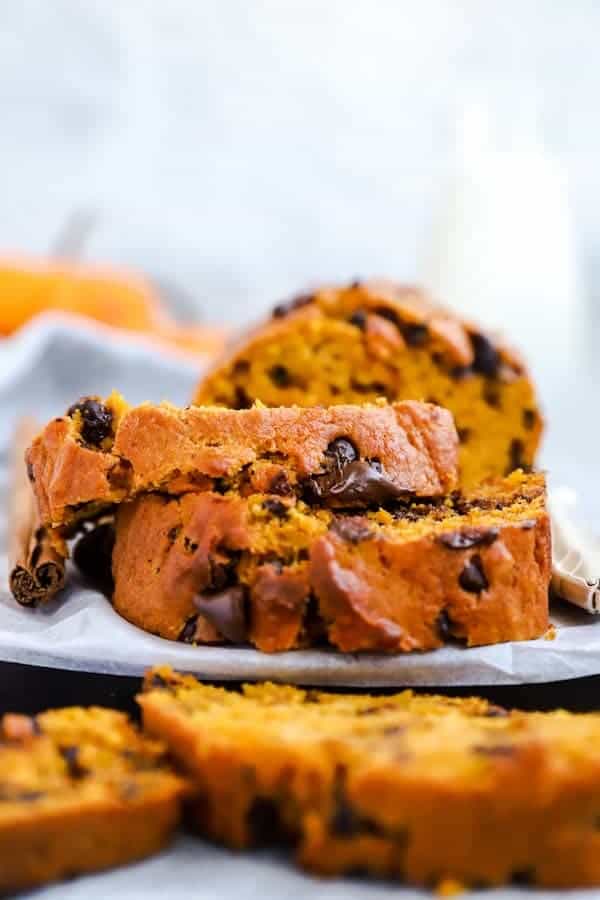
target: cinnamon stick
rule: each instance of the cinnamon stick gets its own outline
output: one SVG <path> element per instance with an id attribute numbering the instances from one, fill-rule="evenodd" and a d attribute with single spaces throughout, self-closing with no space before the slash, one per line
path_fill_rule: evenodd
<path id="1" fill-rule="evenodd" d="M 25 451 L 39 430 L 37 423 L 32 418 L 24 418 L 18 422 L 13 439 L 8 518 L 9 541 L 8 552 L 10 589 L 17 602 L 25 606 L 36 606 L 46 602 L 63 587 L 65 578 L 65 554 L 61 553 L 62 540 L 41 525 L 33 492 L 30 484 L 25 461 Z"/>

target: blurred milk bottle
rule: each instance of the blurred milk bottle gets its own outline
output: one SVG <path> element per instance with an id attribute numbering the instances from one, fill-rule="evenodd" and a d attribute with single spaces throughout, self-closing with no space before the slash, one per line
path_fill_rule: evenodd
<path id="1" fill-rule="evenodd" d="M 566 174 L 559 162 L 548 153 L 528 122 L 525 129 L 518 115 L 506 134 L 495 134 L 483 106 L 470 105 L 464 111 L 458 128 L 455 166 L 443 213 L 434 228 L 434 240 L 423 279 L 435 297 L 485 326 L 502 331 L 513 344 L 524 351 L 535 369 L 547 370 L 558 360 L 576 359 L 582 340 L 583 306 Z"/>

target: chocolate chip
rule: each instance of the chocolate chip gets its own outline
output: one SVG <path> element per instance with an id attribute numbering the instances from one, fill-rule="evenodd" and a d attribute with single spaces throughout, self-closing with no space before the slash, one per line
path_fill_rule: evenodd
<path id="1" fill-rule="evenodd" d="M 407 345 L 415 347 L 425 344 L 429 336 L 429 332 L 428 328 L 425 324 L 401 322 L 399 326 L 403 337 Z"/>
<path id="2" fill-rule="evenodd" d="M 329 458 L 340 470 L 349 463 L 359 458 L 358 451 L 352 442 L 348 438 L 340 437 L 331 442 L 328 446 L 325 452 L 325 456 Z"/>
<path id="3" fill-rule="evenodd" d="M 338 517 L 333 520 L 329 530 L 333 532 L 349 543 L 356 544 L 374 537 L 373 531 L 364 519 L 356 518 L 342 518 Z"/>
<path id="4" fill-rule="evenodd" d="M 493 543 L 497 538 L 499 534 L 499 530 L 496 526 L 489 528 L 466 528 L 448 533 L 444 533 L 437 536 L 436 540 L 447 548 L 454 550 L 463 550 L 480 545 L 487 546 Z"/>
<path id="5" fill-rule="evenodd" d="M 246 822 L 249 833 L 249 839 L 253 846 L 280 846 L 288 843 L 292 840 L 292 836 L 282 820 L 278 806 L 272 798 L 256 797 L 252 802 L 246 815 Z"/>
<path id="6" fill-rule="evenodd" d="M 536 879 L 536 873 L 535 868 L 531 867 L 515 870 L 512 874 L 511 879 L 513 883 L 523 886 L 530 886 L 534 884 Z"/>
<path id="7" fill-rule="evenodd" d="M 233 366 L 233 370 L 235 374 L 246 374 L 250 369 L 250 362 L 245 359 L 240 359 L 235 362 Z"/>
<path id="8" fill-rule="evenodd" d="M 493 377 L 497 376 L 501 361 L 498 352 L 492 342 L 485 335 L 478 333 L 471 333 L 470 338 L 474 355 L 474 359 L 472 365 L 474 371 L 488 377 Z"/>
<path id="9" fill-rule="evenodd" d="M 522 419 L 524 428 L 528 430 L 532 430 L 536 424 L 538 416 L 536 410 L 532 409 L 524 409 L 522 415 Z"/>
<path id="10" fill-rule="evenodd" d="M 192 540 L 189 536 L 185 535 L 183 541 L 183 545 L 185 552 L 191 554 L 195 553 L 198 549 L 198 543 Z"/>
<path id="11" fill-rule="evenodd" d="M 492 757 L 507 757 L 514 756 L 516 752 L 515 745 L 498 744 L 496 745 L 476 745 L 472 747 L 473 752 L 482 755 Z"/>
<path id="12" fill-rule="evenodd" d="M 181 530 L 182 525 L 176 525 L 169 529 L 167 536 L 168 540 L 172 543 L 176 540 Z"/>
<path id="13" fill-rule="evenodd" d="M 116 490 L 129 490 L 133 476 L 133 467 L 130 461 L 125 459 L 119 459 L 110 469 L 107 474 L 107 478 L 111 487 Z"/>
<path id="14" fill-rule="evenodd" d="M 179 642 L 190 644 L 194 642 L 196 635 L 198 618 L 198 614 L 189 617 L 177 638 Z"/>
<path id="15" fill-rule="evenodd" d="M 531 471 L 531 467 L 525 462 L 524 457 L 525 449 L 523 441 L 518 438 L 516 438 L 511 441 L 509 448 L 509 466 L 507 469 L 507 474 L 509 474 L 516 469 L 521 469 L 525 472 Z"/>
<path id="16" fill-rule="evenodd" d="M 290 313 L 313 302 L 314 298 L 314 294 L 301 294 L 283 303 L 277 305 L 273 310 L 272 317 L 275 318 L 282 318 L 286 316 Z"/>
<path id="17" fill-rule="evenodd" d="M 233 643 L 243 643 L 247 638 L 245 592 L 243 587 L 235 586 L 215 594 L 200 594 L 195 597 L 194 604 L 198 610 L 219 632 L 224 638 Z"/>
<path id="18" fill-rule="evenodd" d="M 113 415 L 110 409 L 97 399 L 90 397 L 83 397 L 68 409 L 67 415 L 72 417 L 78 412 L 81 417 L 81 437 L 88 444 L 99 447 L 103 440 L 112 434 Z"/>
<path id="19" fill-rule="evenodd" d="M 362 285 L 362 281 L 360 279 L 356 279 L 350 283 L 349 288 L 349 289 L 354 290 L 360 289 Z"/>
<path id="20" fill-rule="evenodd" d="M 73 559 L 81 574 L 95 587 L 107 596 L 111 596 L 114 589 L 112 570 L 112 557 L 115 540 L 115 532 L 113 523 L 106 522 L 100 524 L 82 536 L 75 545 L 73 552 Z"/>
<path id="21" fill-rule="evenodd" d="M 285 472 L 280 470 L 271 480 L 269 487 L 269 493 L 281 495 L 289 495 L 292 491 L 292 487 Z"/>
<path id="22" fill-rule="evenodd" d="M 459 583 L 461 588 L 465 591 L 472 593 L 479 593 L 489 587 L 489 583 L 485 574 L 480 556 L 475 554 L 465 565 L 459 577 Z"/>
<path id="23" fill-rule="evenodd" d="M 288 369 L 284 366 L 280 364 L 276 364 L 268 370 L 267 374 L 275 385 L 280 388 L 286 388 L 291 386 L 294 382 L 294 380 Z"/>
<path id="24" fill-rule="evenodd" d="M 446 609 L 442 609 L 437 616 L 435 623 L 436 630 L 441 640 L 444 642 L 448 641 L 452 636 L 451 626 L 452 626 L 450 617 Z"/>
<path id="25" fill-rule="evenodd" d="M 278 518 L 284 518 L 288 515 L 289 507 L 281 501 L 276 499 L 269 498 L 262 502 L 262 507 L 273 515 Z"/>
<path id="26" fill-rule="evenodd" d="M 238 409 L 248 409 L 253 406 L 253 402 L 243 387 L 237 385 L 235 388 L 235 393 L 233 405 L 233 408 Z"/>
<path id="27" fill-rule="evenodd" d="M 35 477 L 32 463 L 28 460 L 26 464 L 27 475 L 30 482 L 33 483 L 35 482 Z"/>
<path id="28" fill-rule="evenodd" d="M 237 573 L 236 572 L 240 554 L 238 552 L 224 551 L 229 553 L 230 559 L 226 561 L 216 560 L 212 557 L 209 558 L 210 576 L 209 582 L 204 591 L 217 593 L 236 584 Z"/>
<path id="29" fill-rule="evenodd" d="M 69 776 L 75 779 L 79 779 L 88 774 L 88 770 L 82 766 L 79 760 L 79 748 L 76 746 L 64 746 L 59 748 L 61 754 L 67 765 Z"/>
<path id="30" fill-rule="evenodd" d="M 457 432 L 459 440 L 461 444 L 467 443 L 470 437 L 472 432 L 470 428 L 457 428 Z"/>
<path id="31" fill-rule="evenodd" d="M 361 309 L 357 309 L 349 316 L 348 321 L 351 324 L 363 331 L 365 330 L 367 323 L 367 314 L 365 310 Z"/>
<path id="32" fill-rule="evenodd" d="M 485 382 L 482 391 L 482 396 L 486 404 L 495 409 L 499 409 L 501 405 L 500 392 L 498 385 L 493 382 Z"/>

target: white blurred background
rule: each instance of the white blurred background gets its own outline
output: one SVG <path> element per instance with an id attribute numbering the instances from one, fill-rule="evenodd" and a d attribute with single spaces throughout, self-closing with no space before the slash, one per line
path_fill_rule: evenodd
<path id="1" fill-rule="evenodd" d="M 600 236 L 598 90 L 600 83 L 600 3 L 590 0 L 282 0 L 5 0 L 0 6 L 0 248 L 45 253 L 73 211 L 91 211 L 98 216 L 86 247 L 86 259 L 124 263 L 175 283 L 195 297 L 206 318 L 238 321 L 308 282 L 381 274 L 407 279 L 426 278 L 439 247 L 440 221 L 446 222 L 456 159 L 457 127 L 466 105 L 477 103 L 491 115 L 498 143 L 509 148 L 525 133 L 555 159 L 567 179 L 583 276 L 590 276 Z M 508 194 L 518 220 L 523 184 L 517 183 Z M 586 299 L 593 294 L 586 278 Z"/>

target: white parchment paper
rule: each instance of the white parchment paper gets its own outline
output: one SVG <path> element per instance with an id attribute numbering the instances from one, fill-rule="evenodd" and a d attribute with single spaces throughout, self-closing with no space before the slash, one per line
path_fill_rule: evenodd
<path id="1" fill-rule="evenodd" d="M 343 655 L 334 651 L 312 650 L 267 655 L 248 648 L 190 647 L 151 636 L 120 618 L 101 595 L 82 586 L 75 577 L 60 599 L 35 612 L 18 606 L 7 591 L 5 557 L 0 556 L 0 660 L 99 673 L 139 675 L 149 666 L 160 662 L 216 680 L 277 680 L 316 685 L 364 686 L 465 686 L 550 682 L 600 673 L 600 620 L 576 609 L 562 605 L 553 611 L 556 639 L 509 643 L 481 648 L 448 647 L 431 653 L 388 656 L 371 654 Z M 117 386 L 131 402 L 168 399 L 178 403 L 187 403 L 201 367 L 160 352 L 150 345 L 115 335 L 109 340 L 106 330 L 99 336 L 91 329 L 62 320 L 47 319 L 34 325 L 0 347 L 0 475 L 6 488 L 6 449 L 16 416 L 29 411 L 43 420 L 60 413 L 82 393 L 107 393 Z M 0 549 L 6 536 L 0 532 Z"/>

